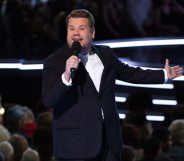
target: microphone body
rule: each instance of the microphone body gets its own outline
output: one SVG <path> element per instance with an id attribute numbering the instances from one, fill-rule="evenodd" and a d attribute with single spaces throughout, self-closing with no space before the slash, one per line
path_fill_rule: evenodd
<path id="1" fill-rule="evenodd" d="M 71 47 L 71 49 L 72 53 L 76 56 L 78 56 L 79 52 L 80 52 L 82 47 L 81 46 L 80 42 L 76 41 L 74 41 Z M 71 79 L 73 79 L 75 74 L 76 68 L 72 68 L 70 69 L 71 75 Z"/>

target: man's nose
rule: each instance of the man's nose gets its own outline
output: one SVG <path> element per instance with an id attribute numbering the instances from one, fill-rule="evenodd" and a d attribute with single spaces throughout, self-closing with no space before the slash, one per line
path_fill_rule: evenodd
<path id="1" fill-rule="evenodd" d="M 74 35 L 80 35 L 80 34 L 79 30 L 75 30 L 74 33 Z"/>

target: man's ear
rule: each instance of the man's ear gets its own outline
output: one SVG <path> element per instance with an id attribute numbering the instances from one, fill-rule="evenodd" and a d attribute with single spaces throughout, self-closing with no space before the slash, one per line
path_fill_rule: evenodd
<path id="1" fill-rule="evenodd" d="M 95 37 L 95 29 L 92 30 L 92 36 L 94 40 Z"/>

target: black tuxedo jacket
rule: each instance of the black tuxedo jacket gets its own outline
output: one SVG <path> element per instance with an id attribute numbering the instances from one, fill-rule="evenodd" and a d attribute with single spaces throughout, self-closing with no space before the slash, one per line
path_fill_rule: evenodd
<path id="1" fill-rule="evenodd" d="M 102 75 L 100 89 L 98 93 L 90 77 L 82 63 L 80 63 L 78 68 L 76 71 L 72 86 L 66 86 L 62 81 L 61 76 L 65 69 L 66 60 L 71 56 L 71 52 L 66 44 L 65 46 L 44 60 L 43 79 L 43 92 L 43 103 L 49 108 L 53 108 L 53 148 L 55 157 L 59 159 L 89 159 L 95 157 L 100 151 L 102 144 L 102 122 L 105 121 L 105 126 L 107 138 L 107 141 L 111 149 L 115 153 L 120 154 L 122 145 L 119 123 L 119 117 L 116 106 L 115 99 L 115 80 L 117 79 L 132 83 L 164 83 L 164 74 L 163 70 L 143 70 L 139 68 L 133 68 L 119 61 L 115 56 L 110 48 L 106 46 L 92 46 L 93 49 L 102 61 L 104 68 Z M 102 121 L 101 107 L 103 110 L 104 116 L 104 120 Z"/>

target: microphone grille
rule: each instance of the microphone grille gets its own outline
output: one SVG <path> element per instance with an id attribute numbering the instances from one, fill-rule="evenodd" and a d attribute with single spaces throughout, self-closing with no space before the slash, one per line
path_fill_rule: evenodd
<path id="1" fill-rule="evenodd" d="M 75 55 L 79 55 L 78 54 L 81 50 L 82 47 L 81 46 L 80 42 L 76 41 L 74 41 L 71 48 L 73 54 L 74 52 Z"/>

